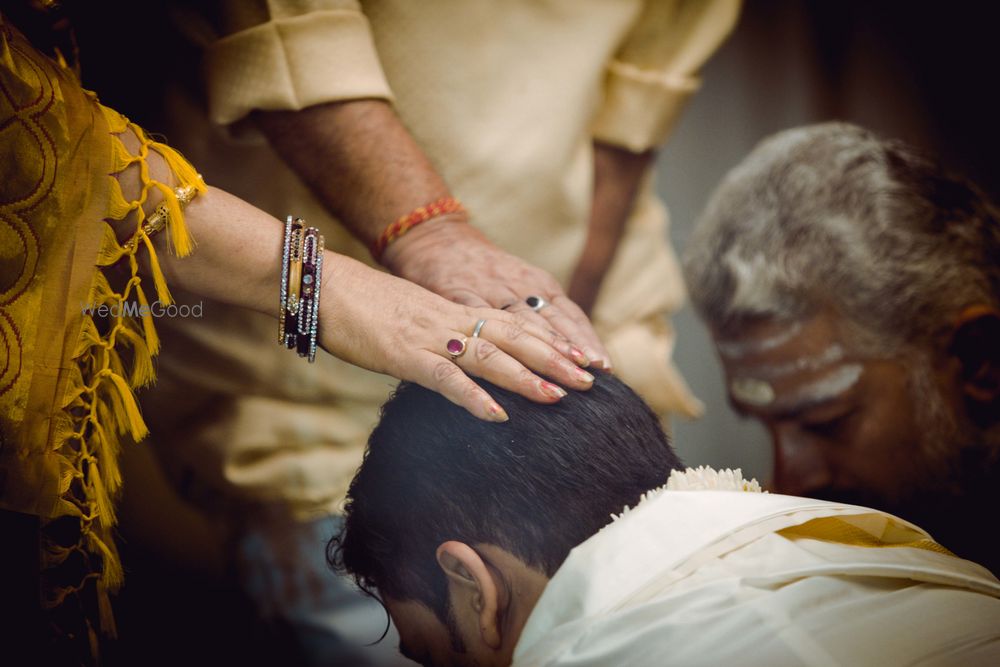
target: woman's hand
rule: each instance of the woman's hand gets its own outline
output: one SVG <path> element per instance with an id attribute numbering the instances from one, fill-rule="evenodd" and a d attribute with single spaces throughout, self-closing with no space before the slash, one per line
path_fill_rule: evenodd
<path id="1" fill-rule="evenodd" d="M 506 421 L 506 411 L 467 375 L 476 375 L 540 403 L 554 403 L 566 394 L 561 387 L 539 376 L 543 375 L 564 386 L 577 390 L 589 389 L 594 378 L 569 359 L 585 364 L 585 355 L 558 334 L 520 315 L 499 310 L 459 305 L 407 281 L 370 268 L 349 258 L 328 251 L 324 258 L 319 320 L 320 345 L 337 357 L 363 367 L 417 383 L 438 392 L 481 419 Z M 465 341 L 465 352 L 456 357 L 448 352 L 448 341 Z M 478 337 L 472 337 L 478 320 L 485 320 Z"/>
<path id="2" fill-rule="evenodd" d="M 492 243 L 480 231 L 460 219 L 442 216 L 412 230 L 389 246 L 381 260 L 393 273 L 428 289 L 454 302 L 474 307 L 503 308 L 546 330 L 553 330 L 581 347 L 589 364 L 601 369 L 611 370 L 610 357 L 593 328 L 586 314 L 566 295 L 557 280 L 547 272 L 501 249 Z M 531 296 L 540 297 L 545 301 L 541 306 L 530 307 L 525 301 Z"/>
<path id="3" fill-rule="evenodd" d="M 506 421 L 506 412 L 467 375 L 476 375 L 539 402 L 554 403 L 561 398 L 564 389 L 536 375 L 541 374 L 570 389 L 589 389 L 593 377 L 572 362 L 587 363 L 583 353 L 547 327 L 510 312 L 458 305 L 407 281 L 376 270 L 346 257 L 328 251 L 324 257 L 319 318 L 319 343 L 331 354 L 362 367 L 418 383 L 441 393 L 482 419 Z M 194 199 L 185 210 L 187 224 L 198 244 L 193 254 L 180 260 L 168 251 L 165 233 L 154 236 L 161 266 L 169 283 L 214 300 L 260 311 L 277 318 L 283 223 L 215 187 Z M 446 349 L 450 339 L 467 339 L 465 353 L 453 358 Z M 479 319 L 486 319 L 478 338 L 471 336 Z M 289 353 L 288 363 L 307 363 Z M 156 206 L 155 196 L 147 205 Z M 120 230 L 127 235 L 128 223 Z"/>

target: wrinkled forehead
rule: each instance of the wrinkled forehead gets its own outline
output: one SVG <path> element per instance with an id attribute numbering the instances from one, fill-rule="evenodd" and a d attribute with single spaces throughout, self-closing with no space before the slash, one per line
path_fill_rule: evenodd
<path id="1" fill-rule="evenodd" d="M 734 403 L 753 408 L 793 410 L 808 404 L 827 400 L 845 391 L 855 384 L 861 375 L 862 367 L 852 356 L 834 316 L 826 312 L 794 321 L 770 319 L 748 324 L 738 332 L 715 336 L 716 346 L 727 377 L 728 391 Z"/>

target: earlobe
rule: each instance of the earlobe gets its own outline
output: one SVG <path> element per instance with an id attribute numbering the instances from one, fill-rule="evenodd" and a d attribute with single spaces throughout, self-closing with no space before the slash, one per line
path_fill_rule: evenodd
<path id="1" fill-rule="evenodd" d="M 949 351 L 960 363 L 961 373 L 960 382 L 962 390 L 966 398 L 980 405 L 993 405 L 1000 397 L 1000 312 L 993 308 L 985 306 L 972 306 L 963 311 L 955 325 L 949 347 Z"/>
<path id="2" fill-rule="evenodd" d="M 479 633 L 483 642 L 492 649 L 499 649 L 502 643 L 499 609 L 499 589 L 487 565 L 479 553 L 464 543 L 455 541 L 441 543 L 436 552 L 437 562 L 448 579 L 451 601 L 456 614 L 462 613 L 462 608 L 471 609 L 477 619 Z"/>

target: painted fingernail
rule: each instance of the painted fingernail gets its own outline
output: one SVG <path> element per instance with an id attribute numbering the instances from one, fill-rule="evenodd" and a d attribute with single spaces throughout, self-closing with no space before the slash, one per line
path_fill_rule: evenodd
<path id="1" fill-rule="evenodd" d="M 509 417 L 503 408 L 498 403 L 491 401 L 488 406 L 488 411 L 492 419 L 497 422 L 505 422 L 509 420 Z"/>
<path id="2" fill-rule="evenodd" d="M 583 367 L 590 365 L 590 360 L 578 347 L 570 345 L 570 355 L 574 362 L 580 366 Z"/>
<path id="3" fill-rule="evenodd" d="M 596 357 L 592 367 L 602 370 L 611 372 L 612 368 L 612 365 L 609 358 Z"/>
<path id="4" fill-rule="evenodd" d="M 576 369 L 576 374 L 578 379 L 586 383 L 593 383 L 595 379 L 592 374 L 582 369 Z"/>
<path id="5" fill-rule="evenodd" d="M 601 355 L 591 348 L 585 348 L 583 351 L 589 363 L 588 364 L 592 364 L 596 365 L 601 363 L 602 359 Z"/>
<path id="6" fill-rule="evenodd" d="M 560 387 L 552 383 L 545 381 L 540 381 L 539 386 L 542 392 L 551 397 L 556 399 L 560 399 L 566 396 L 567 392 Z"/>

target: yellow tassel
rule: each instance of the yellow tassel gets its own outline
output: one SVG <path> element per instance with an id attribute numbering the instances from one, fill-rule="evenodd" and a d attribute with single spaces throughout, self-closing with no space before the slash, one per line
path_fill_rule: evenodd
<path id="1" fill-rule="evenodd" d="M 130 202 L 126 200 L 120 184 L 117 179 L 113 176 L 109 176 L 110 182 L 110 192 L 107 217 L 117 220 L 122 220 L 134 209 L 139 205 L 135 202 Z"/>
<path id="2" fill-rule="evenodd" d="M 115 390 L 112 384 L 102 384 L 106 394 L 105 398 L 95 397 L 95 402 L 97 418 L 94 428 L 104 428 L 118 434 L 126 434 L 129 429 L 127 421 L 127 409 L 119 392 Z"/>
<path id="3" fill-rule="evenodd" d="M 116 111 L 103 105 L 99 105 L 109 126 L 110 133 L 119 134 L 123 132 L 128 128 L 129 122 L 127 118 Z"/>
<path id="4" fill-rule="evenodd" d="M 162 304 L 167 305 L 173 303 L 172 295 L 169 290 L 158 259 L 157 253 L 151 240 L 146 234 L 142 234 L 141 238 L 147 249 L 153 279 L 158 298 Z"/>
<path id="5" fill-rule="evenodd" d="M 111 171 L 116 174 L 121 172 L 129 166 L 141 159 L 139 156 L 132 155 L 125 146 L 119 137 L 113 135 L 112 140 L 113 153 L 112 158 L 112 167 Z"/>
<path id="6" fill-rule="evenodd" d="M 119 244 L 114 231 L 108 223 L 102 222 L 105 227 L 99 252 L 97 262 L 97 266 L 108 266 L 117 262 L 125 253 L 125 249 Z"/>
<path id="7" fill-rule="evenodd" d="M 60 461 L 62 469 L 60 473 L 59 484 L 59 494 L 63 495 L 68 492 L 73 481 L 77 476 L 78 474 L 76 470 L 69 462 L 64 460 Z"/>
<path id="8" fill-rule="evenodd" d="M 121 585 L 123 578 L 123 571 L 116 551 L 111 540 L 106 540 L 96 535 L 95 531 L 91 531 L 88 535 L 88 540 L 92 549 L 101 553 L 104 562 L 100 580 L 109 590 L 117 590 Z"/>
<path id="9" fill-rule="evenodd" d="M 91 347 L 101 343 L 101 339 L 94 322 L 92 316 L 85 315 L 83 319 L 83 323 L 79 339 L 73 354 L 74 359 L 79 357 Z"/>
<path id="10" fill-rule="evenodd" d="M 111 639 L 117 638 L 117 629 L 112 608 L 110 601 L 109 594 L 103 582 L 98 582 L 97 591 L 97 596 L 99 612 L 99 621 L 101 625 L 102 632 Z"/>
<path id="11" fill-rule="evenodd" d="M 82 394 L 87 390 L 80 369 L 80 365 L 83 361 L 82 354 L 75 364 L 71 365 L 69 370 L 70 376 L 67 382 L 67 388 L 62 405 L 60 407 L 64 410 L 79 403 Z"/>
<path id="12" fill-rule="evenodd" d="M 53 414 L 50 424 L 50 431 L 52 434 L 52 440 L 55 450 L 58 450 L 63 443 L 72 438 L 75 432 L 75 427 L 74 422 L 71 416 L 64 411 Z"/>
<path id="13" fill-rule="evenodd" d="M 97 635 L 90 620 L 86 620 L 86 624 L 90 651 L 90 655 L 94 657 L 95 660 L 99 659 L 100 653 L 100 643 Z M 98 619 L 102 622 L 104 620 Z"/>
<path id="14" fill-rule="evenodd" d="M 94 423 L 90 438 L 86 440 L 85 444 L 96 460 L 108 498 L 113 500 L 122 484 L 121 472 L 117 463 L 121 448 L 121 443 L 115 433 L 104 430 L 99 423 Z M 115 512 L 111 507 L 111 513 Z"/>
<path id="15" fill-rule="evenodd" d="M 172 249 L 177 258 L 187 256 L 193 250 L 194 244 L 188 232 L 181 208 L 172 189 L 164 184 L 157 181 L 152 181 L 151 185 L 159 189 L 164 195 L 164 203 L 168 210 L 168 220 L 167 225 L 169 229 Z"/>
<path id="16" fill-rule="evenodd" d="M 88 481 L 87 498 L 93 505 L 93 514 L 99 525 L 106 527 L 114 525 L 116 519 L 108 491 L 105 487 L 98 465 L 91 461 L 87 474 Z"/>
<path id="17" fill-rule="evenodd" d="M 95 275 L 94 281 L 91 288 L 89 300 L 91 304 L 117 303 L 122 298 L 111 287 L 107 279 L 102 272 L 98 271 Z"/>
<path id="18" fill-rule="evenodd" d="M 155 369 L 153 365 L 151 356 L 144 340 L 141 335 L 126 323 L 119 334 L 132 347 L 132 370 L 129 381 L 132 388 L 137 388 L 149 385 L 155 380 Z"/>
<path id="19" fill-rule="evenodd" d="M 113 348 L 109 348 L 107 351 L 107 366 L 111 373 L 124 377 L 126 374 L 125 368 L 118 351 Z"/>
<path id="20" fill-rule="evenodd" d="M 147 315 L 141 318 L 146 344 L 149 350 L 150 355 L 156 355 L 159 350 L 159 339 L 154 326 L 152 315 L 147 313 Z M 141 306 L 145 306 L 148 312 L 149 304 L 144 291 L 140 283 L 135 285 L 136 294 Z"/>
<path id="21" fill-rule="evenodd" d="M 123 377 L 117 374 L 111 373 L 107 373 L 106 375 L 114 385 L 121 397 L 125 410 L 125 414 L 130 433 L 133 439 L 137 442 L 144 438 L 148 433 L 148 429 L 142 417 L 137 403 L 131 389 Z"/>
<path id="22" fill-rule="evenodd" d="M 150 147 L 161 155 L 177 178 L 179 185 L 183 187 L 189 186 L 194 187 L 197 194 L 203 194 L 207 191 L 207 187 L 201 177 L 190 163 L 183 156 L 179 151 L 165 144 L 157 142 L 151 142 Z"/>

